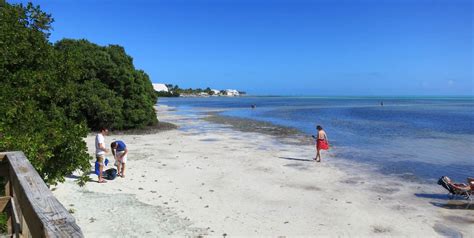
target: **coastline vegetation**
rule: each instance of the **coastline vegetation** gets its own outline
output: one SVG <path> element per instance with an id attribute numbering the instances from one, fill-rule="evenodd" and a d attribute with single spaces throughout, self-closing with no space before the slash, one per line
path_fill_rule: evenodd
<path id="1" fill-rule="evenodd" d="M 226 90 L 214 90 L 208 87 L 204 89 L 200 88 L 193 89 L 193 88 L 184 89 L 179 87 L 178 85 L 169 84 L 165 84 L 169 91 L 157 91 L 156 94 L 159 97 L 170 97 L 191 96 L 220 96 L 229 95 L 228 91 Z M 238 91 L 238 95 L 244 95 L 247 93 L 242 91 Z M 234 94 L 237 93 L 236 89 Z"/>
<path id="2" fill-rule="evenodd" d="M 205 93 L 209 95 L 213 95 L 216 93 L 208 87 L 205 89 L 197 88 L 195 89 L 191 88 L 185 89 L 181 88 L 177 85 L 169 84 L 165 84 L 168 89 L 168 91 L 162 91 L 156 92 L 157 96 L 160 97 L 179 97 L 182 95 L 198 95 L 202 93 Z"/>
<path id="3" fill-rule="evenodd" d="M 64 180 L 64 176 L 78 169 L 84 172 L 79 182 L 87 181 L 90 167 L 86 144 L 83 140 L 87 133 L 103 126 L 119 130 L 143 128 L 158 124 L 154 108 L 157 98 L 148 75 L 144 71 L 135 69 L 132 58 L 126 54 L 124 48 L 118 45 L 100 46 L 85 40 L 64 39 L 52 44 L 49 39 L 53 17 L 31 3 L 25 5 L 8 3 L 0 0 L 0 84 L 0 151 L 23 151 L 43 179 L 48 184 L 55 184 Z"/>

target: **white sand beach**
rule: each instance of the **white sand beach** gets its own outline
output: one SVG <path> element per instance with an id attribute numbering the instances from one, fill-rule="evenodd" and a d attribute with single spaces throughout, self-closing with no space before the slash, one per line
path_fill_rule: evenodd
<path id="1" fill-rule="evenodd" d="M 321 164 L 310 160 L 314 155 L 314 147 L 284 143 L 274 136 L 236 131 L 227 126 L 212 124 L 194 117 L 176 114 L 167 107 L 160 106 L 158 112 L 159 120 L 177 124 L 181 129 L 145 135 L 113 135 L 106 137 L 107 146 L 115 139 L 124 140 L 129 149 L 126 177 L 113 180 L 105 184 L 90 182 L 84 187 L 78 187 L 75 177 L 66 178 L 66 182 L 53 188 L 53 193 L 65 207 L 71 211 L 86 237 L 156 237 L 171 236 L 290 237 L 304 236 L 357 237 L 388 236 L 429 237 L 474 237 L 474 203 L 468 210 L 464 200 L 447 200 L 444 189 L 437 185 L 425 185 L 403 181 L 371 172 L 370 168 L 331 158 L 331 154 L 325 153 Z M 94 135 L 89 135 L 86 139 L 90 153 L 94 154 Z M 93 180 L 97 180 L 96 175 L 90 175 Z"/>

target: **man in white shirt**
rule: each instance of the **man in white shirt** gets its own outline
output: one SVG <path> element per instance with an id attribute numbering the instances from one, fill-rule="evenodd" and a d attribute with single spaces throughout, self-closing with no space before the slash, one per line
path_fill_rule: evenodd
<path id="1" fill-rule="evenodd" d="M 104 127 L 102 127 L 99 132 L 96 136 L 95 140 L 96 154 L 96 159 L 99 164 L 99 177 L 98 181 L 99 183 L 103 183 L 107 182 L 103 179 L 102 175 L 104 166 L 105 154 L 109 152 L 109 151 L 105 146 L 105 140 L 104 136 L 108 135 L 108 129 Z"/>

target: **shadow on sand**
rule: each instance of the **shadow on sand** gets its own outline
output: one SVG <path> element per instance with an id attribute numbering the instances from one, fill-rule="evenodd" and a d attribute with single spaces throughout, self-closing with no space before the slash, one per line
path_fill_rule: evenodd
<path id="1" fill-rule="evenodd" d="M 298 161 L 313 162 L 315 161 L 311 159 L 301 159 L 297 158 L 285 157 L 278 157 L 281 159 L 289 160 Z"/>
<path id="2" fill-rule="evenodd" d="M 445 200 L 442 202 L 429 202 L 433 205 L 437 207 L 448 209 L 453 209 L 470 210 L 474 210 L 474 201 L 469 200 L 465 198 L 457 196 L 453 197 L 451 197 L 446 194 L 421 194 L 415 193 L 414 195 L 417 197 L 424 198 L 440 200 Z"/>
<path id="3" fill-rule="evenodd" d="M 72 174 L 70 175 L 64 176 L 67 178 L 75 179 L 79 179 L 81 176 L 76 175 Z M 90 170 L 89 175 L 91 174 L 95 174 L 95 171 L 91 171 Z"/>
<path id="4" fill-rule="evenodd" d="M 450 209 L 469 210 L 474 210 L 474 202 L 472 201 L 466 200 L 462 201 L 460 200 L 456 200 L 454 201 L 448 201 L 447 203 L 433 202 L 429 202 L 433 205 L 441 208 Z"/>
<path id="5" fill-rule="evenodd" d="M 424 198 L 434 199 L 445 200 L 451 200 L 447 194 L 430 194 L 418 193 L 413 194 L 417 197 Z"/>

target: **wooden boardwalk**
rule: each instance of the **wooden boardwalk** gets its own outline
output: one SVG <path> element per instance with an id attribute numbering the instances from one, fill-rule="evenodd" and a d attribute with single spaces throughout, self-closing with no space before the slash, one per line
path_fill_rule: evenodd
<path id="1" fill-rule="evenodd" d="M 7 213 L 8 220 L 7 224 L 9 237 L 84 237 L 80 228 L 76 223 L 75 220 L 58 200 L 54 196 L 22 152 L 6 152 L 0 154 L 0 177 L 3 177 L 5 184 L 4 190 L 5 192 L 4 196 L 0 198 L 0 210 Z"/>

